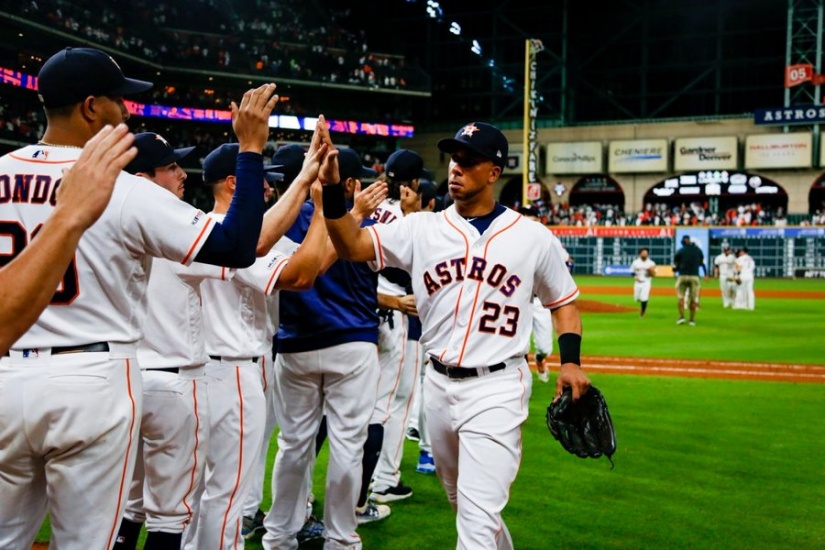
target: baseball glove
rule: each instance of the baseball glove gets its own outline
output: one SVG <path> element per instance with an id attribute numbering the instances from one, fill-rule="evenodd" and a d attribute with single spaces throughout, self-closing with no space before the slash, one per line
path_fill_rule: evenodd
<path id="1" fill-rule="evenodd" d="M 604 396 L 594 385 L 574 404 L 570 386 L 565 386 L 562 395 L 548 406 L 546 416 L 547 425 L 554 438 L 559 441 L 565 450 L 581 458 L 598 458 L 605 455 L 613 466 L 612 456 L 616 449 L 616 439 L 613 425 Z"/>

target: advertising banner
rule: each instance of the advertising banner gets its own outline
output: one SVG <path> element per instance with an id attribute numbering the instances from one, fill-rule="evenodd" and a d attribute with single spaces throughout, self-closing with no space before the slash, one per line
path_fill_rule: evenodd
<path id="1" fill-rule="evenodd" d="M 668 144 L 666 139 L 656 139 L 654 140 L 631 140 L 613 141 L 609 143 L 608 151 L 609 173 L 618 173 L 665 172 L 668 167 Z"/>
<path id="2" fill-rule="evenodd" d="M 599 173 L 603 172 L 603 146 L 601 141 L 590 141 L 588 142 L 565 142 L 549 143 L 545 144 L 546 154 L 546 173 L 555 175 Z"/>
<path id="3" fill-rule="evenodd" d="M 806 168 L 812 166 L 812 136 L 810 132 L 795 132 L 793 133 L 765 134 L 750 135 L 746 137 L 745 148 L 745 168 Z"/>
<path id="4" fill-rule="evenodd" d="M 674 171 L 713 170 L 736 169 L 738 162 L 738 139 L 734 136 L 728 137 L 716 137 L 682 138 L 675 140 L 674 149 Z"/>

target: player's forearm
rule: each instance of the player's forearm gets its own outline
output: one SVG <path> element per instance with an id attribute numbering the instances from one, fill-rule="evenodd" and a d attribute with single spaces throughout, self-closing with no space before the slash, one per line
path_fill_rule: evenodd
<path id="1" fill-rule="evenodd" d="M 0 336 L 0 355 L 5 354 L 8 350 L 34 323 L 51 300 L 75 252 L 76 248 L 85 228 L 79 222 L 70 212 L 64 212 L 58 207 L 45 223 L 35 239 L 11 262 L 0 271 Z"/>
<path id="2" fill-rule="evenodd" d="M 390 309 L 401 310 L 399 297 L 395 296 L 378 293 L 377 296 L 377 304 L 379 308 L 384 309 Z"/>
<path id="3" fill-rule="evenodd" d="M 262 184 L 264 180 L 262 157 L 259 153 L 243 152 L 238 155 L 236 174 L 236 189 L 224 220 L 213 229 L 195 259 L 199 262 L 238 268 L 248 267 L 255 261 L 257 245 L 260 234 L 265 204 L 263 199 Z"/>
<path id="4" fill-rule="evenodd" d="M 327 253 L 326 249 L 327 233 L 321 214 L 316 212 L 313 217 L 304 240 L 296 251 L 290 258 L 287 265 L 279 278 L 277 288 L 296 291 L 307 290 L 312 287 L 319 273 Z"/>
<path id="5" fill-rule="evenodd" d="M 581 318 L 575 301 L 552 310 L 553 325 L 557 334 L 560 335 L 567 333 L 582 335 L 582 327 Z"/>
<path id="6" fill-rule="evenodd" d="M 300 212 L 302 206 L 306 199 L 311 183 L 302 178 L 295 180 L 273 206 L 265 213 L 256 251 L 257 256 L 262 256 L 267 254 L 278 240 L 289 230 Z"/>
<path id="7" fill-rule="evenodd" d="M 353 217 L 348 213 L 337 219 L 325 218 L 326 227 L 339 258 L 351 261 L 371 261 L 376 260 L 372 240 L 366 229 L 362 229 Z"/>

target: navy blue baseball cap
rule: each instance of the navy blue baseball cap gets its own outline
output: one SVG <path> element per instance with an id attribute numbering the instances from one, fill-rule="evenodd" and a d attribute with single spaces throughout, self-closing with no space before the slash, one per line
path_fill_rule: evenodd
<path id="1" fill-rule="evenodd" d="M 207 184 L 215 183 L 226 178 L 231 175 L 235 175 L 237 159 L 239 152 L 239 144 L 235 143 L 226 143 L 216 148 L 207 155 L 203 162 L 203 182 Z M 282 166 L 278 165 L 264 165 L 264 170 L 265 174 L 269 172 L 280 172 Z"/>
<path id="2" fill-rule="evenodd" d="M 281 171 L 284 175 L 283 180 L 290 185 L 296 178 L 302 169 L 306 151 L 302 145 L 296 143 L 280 146 L 272 157 L 272 162 L 283 167 Z"/>
<path id="3" fill-rule="evenodd" d="M 87 96 L 99 96 L 122 97 L 140 93 L 151 88 L 154 83 L 125 77 L 120 67 L 110 55 L 93 48 L 77 48 L 67 47 L 49 58 L 38 72 L 38 94 L 45 107 L 60 107 L 82 102 Z"/>
<path id="4" fill-rule="evenodd" d="M 342 182 L 349 178 L 360 179 L 370 177 L 374 177 L 378 174 L 376 170 L 363 166 L 360 155 L 354 150 L 350 148 L 340 148 L 338 156 L 340 182 Z"/>
<path id="5" fill-rule="evenodd" d="M 127 172 L 134 174 L 138 172 L 147 172 L 157 167 L 164 166 L 177 162 L 192 152 L 195 148 L 195 146 L 176 149 L 172 148 L 170 144 L 161 136 L 155 133 L 149 132 L 135 134 L 134 146 L 137 148 L 137 156 L 123 169 Z"/>
<path id="6" fill-rule="evenodd" d="M 393 180 L 408 181 L 421 178 L 423 174 L 424 166 L 423 159 L 414 151 L 406 149 L 399 149 L 391 154 L 385 164 L 384 170 L 387 176 Z"/>
<path id="7" fill-rule="evenodd" d="M 441 139 L 437 144 L 440 150 L 451 155 L 460 150 L 467 150 L 490 160 L 497 166 L 503 168 L 506 164 L 508 157 L 508 141 L 499 129 L 489 124 L 480 122 L 473 122 L 460 128 L 454 138 Z"/>

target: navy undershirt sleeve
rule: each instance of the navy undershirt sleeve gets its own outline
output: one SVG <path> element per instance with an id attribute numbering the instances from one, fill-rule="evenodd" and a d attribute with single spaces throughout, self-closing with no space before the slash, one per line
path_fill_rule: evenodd
<path id="1" fill-rule="evenodd" d="M 198 262 L 237 268 L 247 267 L 253 264 L 256 258 L 257 243 L 260 235 L 265 205 L 263 194 L 263 183 L 264 179 L 262 154 L 242 151 L 238 156 L 236 167 L 236 186 L 232 200 L 222 223 L 216 224 L 194 260 Z"/>

